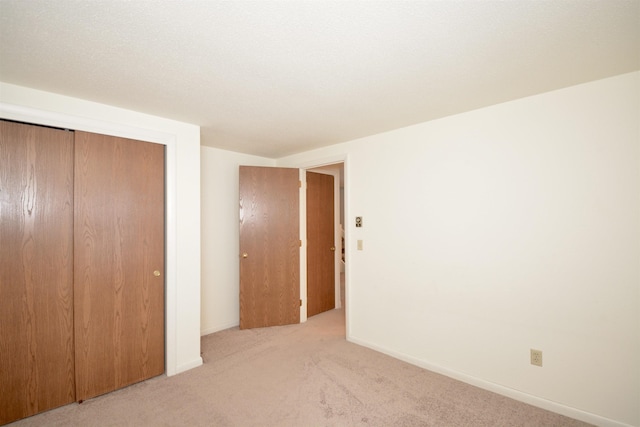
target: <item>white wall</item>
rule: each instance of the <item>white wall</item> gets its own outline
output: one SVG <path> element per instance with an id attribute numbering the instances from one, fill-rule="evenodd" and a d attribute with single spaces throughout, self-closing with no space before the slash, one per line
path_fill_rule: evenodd
<path id="1" fill-rule="evenodd" d="M 277 160 L 279 166 L 301 166 L 329 156 L 346 156 L 347 319 L 349 339 L 439 372 L 524 401 L 600 425 L 640 425 L 640 161 L 640 73 L 636 72 L 506 103 Z M 529 348 L 543 350 L 544 368 L 529 365 Z M 355 229 L 353 219 L 361 214 L 365 226 Z M 355 239 L 364 240 L 364 251 L 355 250 Z"/>
<path id="2" fill-rule="evenodd" d="M 275 160 L 202 146 L 201 151 L 201 198 L 202 220 L 202 285 L 201 294 L 202 302 L 201 325 L 201 334 L 204 335 L 239 325 L 239 165 L 258 166 L 275 166 Z"/>
<path id="3" fill-rule="evenodd" d="M 166 293 L 166 367 L 168 376 L 201 365 L 200 348 L 200 136 L 198 126 L 59 95 L 7 84 L 0 83 L 0 116 L 9 119 L 107 134 L 166 144 L 167 204 Z"/>

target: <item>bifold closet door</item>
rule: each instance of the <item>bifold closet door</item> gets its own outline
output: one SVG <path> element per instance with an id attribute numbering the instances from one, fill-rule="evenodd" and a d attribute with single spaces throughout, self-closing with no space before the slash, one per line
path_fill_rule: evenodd
<path id="1" fill-rule="evenodd" d="M 73 330 L 73 132 L 29 125 L 0 121 L 0 399 L 0 425 L 75 401 Z"/>
<path id="2" fill-rule="evenodd" d="M 164 365 L 164 145 L 75 131 L 74 279 L 76 396 L 77 400 L 87 399 L 163 373 Z"/>

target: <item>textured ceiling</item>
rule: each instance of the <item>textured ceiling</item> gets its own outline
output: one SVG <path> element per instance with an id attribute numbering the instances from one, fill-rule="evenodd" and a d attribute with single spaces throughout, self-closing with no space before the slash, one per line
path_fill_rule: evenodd
<path id="1" fill-rule="evenodd" d="M 0 81 L 81 98 L 200 125 L 204 145 L 275 158 L 538 93 L 640 69 L 640 0 L 470 1 L 315 1 L 35 0 L 0 0 Z"/>

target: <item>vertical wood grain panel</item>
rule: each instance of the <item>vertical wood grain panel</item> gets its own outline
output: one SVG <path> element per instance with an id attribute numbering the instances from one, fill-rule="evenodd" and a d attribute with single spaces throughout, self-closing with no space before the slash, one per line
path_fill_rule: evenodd
<path id="1" fill-rule="evenodd" d="M 299 230 L 299 169 L 281 168 L 253 167 L 240 166 L 240 329 L 300 323 Z M 243 253 L 247 254 L 246 258 L 241 257 Z"/>
<path id="2" fill-rule="evenodd" d="M 306 177 L 307 187 L 307 313 L 309 317 L 335 308 L 335 246 L 334 237 L 335 233 L 334 214 L 334 176 L 326 174 L 307 172 Z"/>
<path id="3" fill-rule="evenodd" d="M 164 373 L 164 146 L 156 144 L 76 131 L 75 148 L 75 209 L 74 232 L 75 258 L 75 336 L 77 399 L 82 400 Z M 154 271 L 161 272 L 157 278 Z"/>
<path id="4" fill-rule="evenodd" d="M 72 240 L 73 224 L 73 132 L 15 123 L 0 121 L 0 258 L 2 265 L 0 272 L 0 424 L 38 413 L 74 401 L 73 303 L 73 255 Z"/>

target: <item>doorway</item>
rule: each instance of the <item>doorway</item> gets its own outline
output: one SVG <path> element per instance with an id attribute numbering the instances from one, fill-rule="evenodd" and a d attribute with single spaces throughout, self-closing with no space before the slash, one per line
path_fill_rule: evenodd
<path id="1" fill-rule="evenodd" d="M 348 233 L 343 233 L 341 225 L 348 216 L 345 202 L 346 196 L 345 185 L 345 158 L 329 163 L 298 168 L 240 166 L 240 317 L 241 329 L 244 324 L 243 317 L 256 317 L 251 313 L 247 316 L 243 316 L 243 309 L 254 311 L 258 305 L 258 301 L 271 294 L 283 295 L 290 294 L 288 286 L 296 286 L 300 300 L 293 298 L 275 306 L 291 306 L 293 314 L 293 302 L 299 308 L 297 320 L 287 316 L 288 321 L 282 322 L 282 316 L 275 322 L 263 320 L 272 318 L 273 302 L 260 310 L 264 313 L 258 316 L 262 321 L 245 327 L 256 327 L 273 326 L 279 324 L 302 323 L 308 319 L 307 280 L 307 234 L 306 173 L 316 171 L 334 176 L 334 236 L 335 248 L 333 248 L 334 260 L 333 286 L 335 290 L 332 309 L 345 307 L 348 300 L 348 269 L 345 264 L 349 253 L 347 249 Z M 279 233 L 269 238 L 271 225 L 274 222 L 282 221 L 299 229 L 293 240 L 294 232 Z M 271 259 L 281 252 L 286 256 L 276 264 L 282 266 L 270 274 L 263 259 Z M 290 183 L 300 197 L 292 204 L 281 200 L 285 194 L 292 193 L 286 200 L 297 198 L 289 189 Z M 255 246 L 250 243 L 257 239 L 263 252 L 255 252 Z M 278 169 L 287 174 L 287 178 L 274 176 L 278 174 Z M 287 249 L 283 251 L 277 244 L 281 239 Z M 268 201 L 272 199 L 279 201 L 273 205 L 264 202 L 263 197 Z M 268 283 L 273 285 L 265 286 L 265 277 L 269 278 Z M 289 206 L 284 212 L 280 209 L 284 206 Z M 284 266 L 289 273 L 282 274 Z M 243 278 L 249 280 L 246 287 Z M 293 212 L 296 220 L 289 216 Z M 344 323 L 348 331 L 348 320 Z M 245 243 L 245 233 L 249 239 Z M 251 251 L 244 249 L 254 247 Z M 273 281 L 272 277 L 281 279 Z M 250 284 L 255 281 L 258 286 Z"/>

